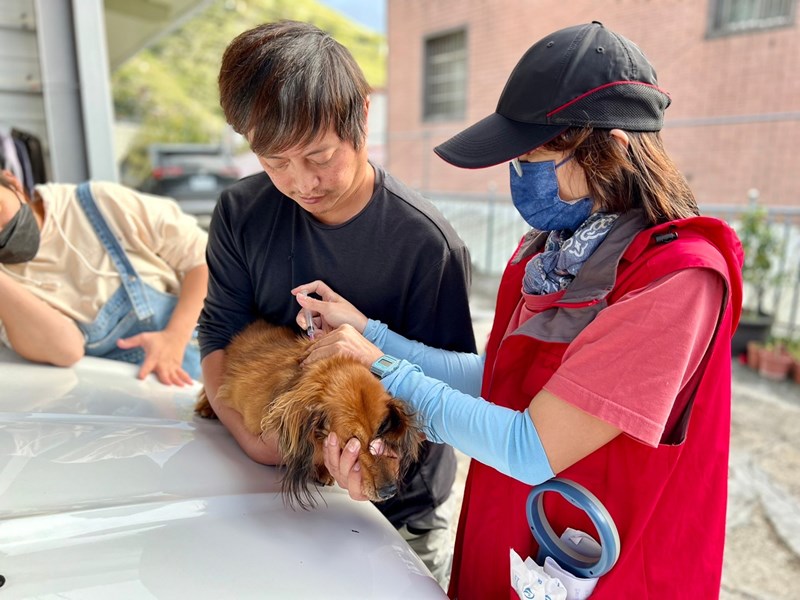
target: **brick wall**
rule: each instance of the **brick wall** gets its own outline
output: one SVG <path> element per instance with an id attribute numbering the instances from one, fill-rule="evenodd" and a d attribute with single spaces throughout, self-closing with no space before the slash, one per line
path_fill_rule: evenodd
<path id="1" fill-rule="evenodd" d="M 407 184 L 431 193 L 442 192 L 508 195 L 507 165 L 471 171 L 453 168 L 432 153 L 433 146 L 492 112 L 512 67 L 531 44 L 553 30 L 595 19 L 639 44 L 656 68 L 660 85 L 670 93 L 673 103 L 667 110 L 663 135 L 667 148 L 691 184 L 701 204 L 745 204 L 749 188 L 757 188 L 765 205 L 800 206 L 800 78 L 795 74 L 800 54 L 800 29 L 799 25 L 719 37 L 707 37 L 711 0 L 409 0 L 388 0 L 388 112 L 387 167 Z M 424 38 L 458 28 L 467 28 L 467 107 L 465 120 L 428 123 L 422 121 Z"/>

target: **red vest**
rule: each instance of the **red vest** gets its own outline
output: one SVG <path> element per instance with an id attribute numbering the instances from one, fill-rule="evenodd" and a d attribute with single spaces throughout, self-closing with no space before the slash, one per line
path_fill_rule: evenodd
<path id="1" fill-rule="evenodd" d="M 599 580 L 591 599 L 717 598 L 719 594 L 725 527 L 729 444 L 731 360 L 730 339 L 738 321 L 741 304 L 741 245 L 732 230 L 721 221 L 700 217 L 672 222 L 644 230 L 638 214 L 621 217 L 564 294 L 551 308 L 534 316 L 509 335 L 503 335 L 521 296 L 521 283 L 528 257 L 525 238 L 504 272 L 499 289 L 494 323 L 487 347 L 482 396 L 499 405 L 523 411 L 560 364 L 569 342 L 605 307 L 627 293 L 681 269 L 699 267 L 715 270 L 726 281 L 727 293 L 714 339 L 695 377 L 676 400 L 676 406 L 686 405 L 672 438 L 653 449 L 623 434 L 558 475 L 584 485 L 604 503 L 619 531 L 622 549 L 616 566 Z M 518 598 L 510 585 L 509 549 L 513 548 L 520 556 L 536 558 L 538 549 L 527 523 L 525 505 L 531 487 L 473 460 L 467 480 L 458 530 L 449 596 L 460 600 Z M 557 535 L 569 526 L 596 535 L 590 520 L 579 510 L 553 493 L 545 495 L 545 512 Z M 668 331 L 660 338 L 644 343 L 670 343 Z"/>

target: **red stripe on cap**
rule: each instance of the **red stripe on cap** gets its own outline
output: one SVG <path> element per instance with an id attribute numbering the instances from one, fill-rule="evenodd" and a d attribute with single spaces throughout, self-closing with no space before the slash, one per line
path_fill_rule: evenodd
<path id="1" fill-rule="evenodd" d="M 590 90 L 568 102 L 547 113 L 547 118 L 590 95 L 606 88 L 619 85 L 641 85 L 655 89 L 669 97 L 667 92 L 655 85 L 642 82 L 630 81 L 620 81 L 606 84 Z"/>

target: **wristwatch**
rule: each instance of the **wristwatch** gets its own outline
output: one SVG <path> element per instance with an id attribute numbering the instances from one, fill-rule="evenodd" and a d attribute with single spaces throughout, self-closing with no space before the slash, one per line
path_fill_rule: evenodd
<path id="1" fill-rule="evenodd" d="M 400 364 L 400 359 L 394 357 L 389 355 L 383 355 L 374 362 L 370 367 L 370 371 L 380 379 L 382 379 L 396 370 Z"/>

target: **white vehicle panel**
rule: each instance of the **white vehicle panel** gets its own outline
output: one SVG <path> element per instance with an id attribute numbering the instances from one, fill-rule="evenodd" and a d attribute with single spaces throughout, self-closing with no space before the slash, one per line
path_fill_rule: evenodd
<path id="1" fill-rule="evenodd" d="M 317 507 L 307 511 L 286 508 L 279 492 L 280 469 L 256 464 L 247 458 L 220 423 L 199 418 L 192 412 L 199 385 L 188 388 L 166 387 L 151 378 L 139 382 L 134 365 L 87 357 L 70 369 L 34 365 L 4 349 L 0 349 L 0 574 L 7 580 L 0 590 L 2 600 L 30 598 L 102 599 L 189 598 L 444 598 L 444 594 L 421 561 L 373 505 L 353 501 L 337 487 L 324 488 Z"/>

